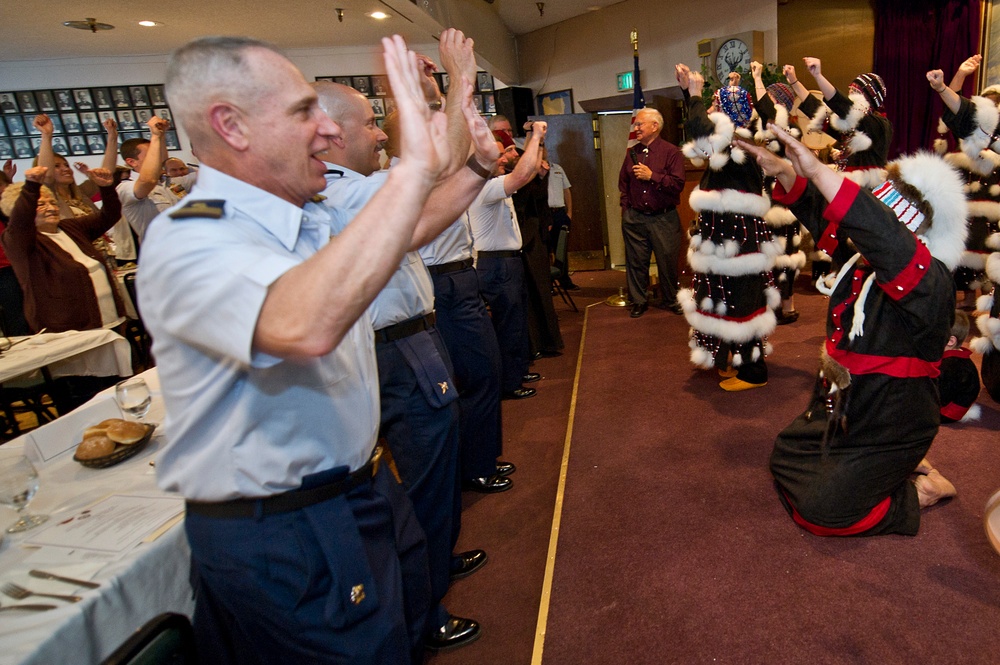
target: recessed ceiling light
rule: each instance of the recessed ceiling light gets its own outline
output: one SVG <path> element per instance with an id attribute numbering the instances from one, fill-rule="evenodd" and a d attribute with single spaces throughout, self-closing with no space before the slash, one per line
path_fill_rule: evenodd
<path id="1" fill-rule="evenodd" d="M 144 20 L 137 23 L 141 26 L 148 27 L 162 26 L 164 24 L 156 21 L 148 20 Z"/>
<path id="2" fill-rule="evenodd" d="M 368 14 L 371 18 L 378 20 L 383 20 L 389 18 L 389 14 L 381 11 L 375 11 Z"/>

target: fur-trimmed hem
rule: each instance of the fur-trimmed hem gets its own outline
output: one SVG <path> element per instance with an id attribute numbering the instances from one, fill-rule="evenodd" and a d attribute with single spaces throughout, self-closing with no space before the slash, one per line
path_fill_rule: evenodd
<path id="1" fill-rule="evenodd" d="M 960 420 L 960 422 L 964 422 L 977 421 L 981 418 L 981 407 L 977 404 L 973 404 L 963 416 Z"/>
<path id="2" fill-rule="evenodd" d="M 996 233 L 993 233 L 988 236 L 985 242 L 985 246 L 990 249 L 997 251 L 1000 251 L 1000 232 Z"/>
<path id="3" fill-rule="evenodd" d="M 996 284 L 1000 285 L 1000 253 L 996 252 L 990 254 L 986 260 L 985 269 L 986 273 L 990 280 Z"/>
<path id="4" fill-rule="evenodd" d="M 862 131 L 858 130 L 853 133 L 848 145 L 851 154 L 859 154 L 870 149 L 872 145 L 872 139 Z"/>
<path id="5" fill-rule="evenodd" d="M 709 119 L 713 122 L 714 132 L 708 135 L 699 136 L 684 144 L 681 149 L 683 154 L 694 162 L 696 166 L 703 166 L 706 160 L 712 170 L 721 170 L 730 159 L 729 145 L 731 145 L 736 129 L 734 123 L 726 114 L 719 112 L 708 114 Z"/>
<path id="6" fill-rule="evenodd" d="M 987 337 L 976 337 L 969 341 L 968 346 L 972 351 L 981 355 L 985 355 L 992 352 L 995 347 Z"/>
<path id="7" fill-rule="evenodd" d="M 776 228 L 781 228 L 798 222 L 794 214 L 785 206 L 777 205 L 773 205 L 762 218 L 769 227 Z"/>
<path id="8" fill-rule="evenodd" d="M 765 337 L 773 332 L 777 325 L 777 320 L 773 310 L 769 308 L 759 315 L 747 321 L 739 322 L 708 316 L 696 311 L 684 313 L 688 322 L 696 331 L 733 343 L 740 344 Z"/>
<path id="9" fill-rule="evenodd" d="M 862 93 L 852 93 L 847 96 L 852 103 L 852 105 L 847 115 L 844 119 L 835 113 L 831 114 L 830 119 L 830 125 L 835 129 L 843 133 L 849 132 L 855 130 L 863 117 L 867 114 L 870 109 L 870 105 Z"/>
<path id="10" fill-rule="evenodd" d="M 800 272 L 804 267 L 806 263 L 806 258 L 804 252 L 799 251 L 789 255 L 785 254 L 776 257 L 775 262 L 774 269 L 781 270 L 793 269 Z"/>
<path id="11" fill-rule="evenodd" d="M 965 251 L 960 257 L 956 266 L 959 267 L 980 271 L 984 269 L 986 263 L 987 255 L 981 252 Z"/>
<path id="12" fill-rule="evenodd" d="M 717 252 L 711 250 L 712 245 L 704 242 L 699 249 L 689 248 L 687 259 L 693 271 L 704 274 L 711 274 L 729 276 L 742 276 L 765 273 L 771 271 L 775 264 L 775 259 L 781 249 L 770 242 L 762 243 L 760 247 L 762 251 L 732 256 L 721 255 Z"/>
<path id="13" fill-rule="evenodd" d="M 820 104 L 815 114 L 810 120 L 807 126 L 807 131 L 814 133 L 823 132 L 825 124 L 831 113 L 831 111 L 823 99 L 820 99 Z"/>
<path id="14" fill-rule="evenodd" d="M 710 211 L 721 213 L 728 213 L 750 215 L 763 218 L 771 207 L 769 199 L 762 194 L 753 193 L 730 189 L 708 191 L 702 190 L 699 186 L 692 191 L 689 198 L 689 204 L 695 212 Z"/>
<path id="15" fill-rule="evenodd" d="M 987 314 L 982 314 L 976 319 L 976 323 L 982 335 L 981 339 L 987 340 L 995 349 L 1000 349 L 1000 319 L 994 318 Z M 981 354 L 987 351 L 980 351 Z"/>
<path id="16" fill-rule="evenodd" d="M 1000 202 L 987 200 L 969 200 L 967 203 L 969 218 L 980 217 L 984 218 L 990 221 L 995 221 L 1000 220 Z M 995 248 L 1000 250 L 1000 247 Z M 993 234 L 999 236 L 1000 234 Z"/>
<path id="17" fill-rule="evenodd" d="M 988 293 L 979 296 L 976 301 L 976 310 L 982 312 L 988 312 L 992 309 L 994 301 L 992 293 Z"/>
<path id="18" fill-rule="evenodd" d="M 952 166 L 975 174 L 981 176 L 988 176 L 1000 166 L 1000 154 L 989 151 L 982 151 L 973 157 L 963 152 L 952 152 L 944 155 L 944 159 Z"/>

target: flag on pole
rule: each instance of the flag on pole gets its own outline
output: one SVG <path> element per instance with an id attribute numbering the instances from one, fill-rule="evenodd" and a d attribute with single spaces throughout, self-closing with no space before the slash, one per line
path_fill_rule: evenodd
<path id="1" fill-rule="evenodd" d="M 630 128 L 627 147 L 631 148 L 637 144 L 635 125 L 637 112 L 645 107 L 645 103 L 640 81 L 640 77 L 638 47 L 637 32 L 634 28 L 631 33 L 631 41 L 633 48 L 634 67 L 633 78 L 633 110 L 631 118 Z"/>

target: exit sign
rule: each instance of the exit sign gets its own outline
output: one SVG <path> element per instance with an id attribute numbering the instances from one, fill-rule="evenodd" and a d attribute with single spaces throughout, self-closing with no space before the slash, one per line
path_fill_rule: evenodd
<path id="1" fill-rule="evenodd" d="M 617 90 L 620 92 L 632 90 L 634 87 L 634 73 L 631 71 L 621 73 L 617 74 Z"/>

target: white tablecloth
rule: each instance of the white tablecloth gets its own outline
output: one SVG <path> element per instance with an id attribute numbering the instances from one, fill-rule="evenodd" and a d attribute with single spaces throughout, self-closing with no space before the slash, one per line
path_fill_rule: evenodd
<path id="1" fill-rule="evenodd" d="M 131 349 L 127 340 L 111 330 L 97 329 L 84 331 L 68 331 L 60 333 L 45 333 L 27 338 L 10 338 L 14 344 L 0 355 L 0 383 L 48 366 L 53 377 L 66 376 L 128 376 L 132 374 Z"/>
<path id="2" fill-rule="evenodd" d="M 60 608 L 40 613 L 0 612 L 0 664 L 72 664 L 100 662 L 149 619 L 165 611 L 193 615 L 193 600 L 189 580 L 189 552 L 182 525 L 178 523 L 153 542 L 141 544 L 121 560 L 105 564 L 91 578 L 102 585 L 98 590 L 75 589 L 69 584 L 31 579 L 32 590 L 84 596 L 82 602 L 71 604 L 36 597 L 32 602 L 57 604 Z M 111 494 L 162 493 L 156 488 L 154 469 L 150 464 L 163 444 L 163 435 L 159 430 L 145 450 L 121 464 L 104 469 L 87 469 L 71 459 L 82 429 L 106 417 L 110 409 L 118 409 L 107 392 L 78 409 L 37 430 L 0 447 L 0 454 L 6 455 L 19 445 L 36 461 L 41 487 L 27 511 L 50 515 L 50 522 L 87 506 Z M 30 531 L 20 534 L 8 534 L 0 548 L 0 581 L 22 577 L 30 565 L 24 560 L 33 553 L 19 544 L 34 533 Z M 162 422 L 164 414 L 155 368 L 143 374 L 153 393 L 153 402 L 147 421 Z M 15 511 L 0 507 L 0 524 L 7 525 L 16 519 Z M 46 441 L 49 460 L 44 462 L 36 443 Z M 54 453 L 68 439 L 66 452 Z M 14 602 L 4 596 L 0 596 L 3 606 Z"/>

